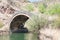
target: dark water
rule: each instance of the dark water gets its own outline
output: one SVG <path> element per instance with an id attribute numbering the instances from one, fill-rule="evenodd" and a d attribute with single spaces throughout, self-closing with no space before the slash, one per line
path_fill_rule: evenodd
<path id="1" fill-rule="evenodd" d="M 36 34 L 28 33 L 13 33 L 15 34 L 8 35 L 4 35 L 0 36 L 0 40 L 38 40 L 37 37 L 37 35 Z"/>

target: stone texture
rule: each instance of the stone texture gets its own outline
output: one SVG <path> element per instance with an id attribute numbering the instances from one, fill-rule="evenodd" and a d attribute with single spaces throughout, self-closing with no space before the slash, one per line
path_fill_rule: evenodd
<path id="1" fill-rule="evenodd" d="M 60 40 L 60 31 L 57 29 L 52 29 L 44 28 L 46 29 L 41 29 L 40 32 L 39 38 L 42 40 Z"/>

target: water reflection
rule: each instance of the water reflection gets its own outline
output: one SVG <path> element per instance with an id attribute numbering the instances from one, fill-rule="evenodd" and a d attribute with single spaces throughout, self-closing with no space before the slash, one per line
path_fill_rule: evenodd
<path id="1" fill-rule="evenodd" d="M 34 34 L 31 33 L 27 33 L 29 34 L 25 34 L 25 40 L 38 40 L 37 35 L 37 34 L 32 33 Z"/>
<path id="2" fill-rule="evenodd" d="M 18 34 L 16 33 L 10 35 L 10 40 L 24 40 L 24 34 L 22 33 L 19 34 L 18 32 Z"/>
<path id="3" fill-rule="evenodd" d="M 0 40 L 38 40 L 37 37 L 37 35 L 36 34 L 28 33 L 14 33 L 10 35 L 4 35 L 0 36 Z"/>

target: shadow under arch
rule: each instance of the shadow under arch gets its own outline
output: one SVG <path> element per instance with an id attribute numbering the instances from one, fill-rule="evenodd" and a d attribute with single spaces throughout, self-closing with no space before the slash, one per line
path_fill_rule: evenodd
<path id="1" fill-rule="evenodd" d="M 11 22 L 10 24 L 10 28 L 11 32 L 16 33 L 24 33 L 28 32 L 28 29 L 26 28 L 24 28 L 25 22 L 30 18 L 28 16 L 24 15 L 19 15 L 15 17 L 14 18 Z"/>

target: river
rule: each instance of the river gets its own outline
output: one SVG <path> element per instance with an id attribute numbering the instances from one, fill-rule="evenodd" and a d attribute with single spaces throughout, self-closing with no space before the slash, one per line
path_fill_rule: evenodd
<path id="1" fill-rule="evenodd" d="M 33 33 L 15 33 L 8 35 L 4 35 L 0 36 L 0 40 L 38 40 L 37 35 Z"/>

